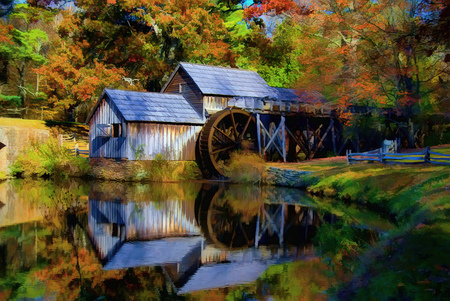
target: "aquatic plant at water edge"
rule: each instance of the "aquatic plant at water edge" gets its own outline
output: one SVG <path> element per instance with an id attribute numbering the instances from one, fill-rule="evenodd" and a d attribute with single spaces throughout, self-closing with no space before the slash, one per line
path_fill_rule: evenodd
<path id="1" fill-rule="evenodd" d="M 131 176 L 133 180 L 144 181 L 165 182 L 189 180 L 196 180 L 201 179 L 201 173 L 196 163 L 191 161 L 170 161 L 162 154 L 157 154 L 153 160 L 143 161 L 138 161 L 133 169 L 133 173 Z"/>
<path id="2" fill-rule="evenodd" d="M 225 176 L 229 178 L 232 182 L 243 183 L 261 183 L 264 178 L 265 163 L 263 159 L 256 154 L 252 152 L 244 151 L 240 151 L 231 153 L 230 158 L 227 163 L 223 168 Z"/>

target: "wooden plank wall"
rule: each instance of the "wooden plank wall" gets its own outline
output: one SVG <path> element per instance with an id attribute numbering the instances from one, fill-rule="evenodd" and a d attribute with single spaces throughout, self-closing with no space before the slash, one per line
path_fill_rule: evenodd
<path id="1" fill-rule="evenodd" d="M 168 160 L 195 160 L 195 149 L 197 136 L 203 127 L 199 125 L 165 124 L 151 123 L 128 123 L 128 139 L 127 147 L 128 159 L 133 160 L 139 159 L 146 160 L 153 160 L 157 154 L 161 154 Z M 143 147 L 143 157 L 139 158 L 135 158 L 137 148 L 142 145 Z"/>
<path id="2" fill-rule="evenodd" d="M 204 96 L 203 99 L 204 106 L 206 111 L 210 114 L 212 114 L 219 111 L 224 109 L 228 107 L 228 102 L 232 97 L 212 96 Z"/>
<path id="3" fill-rule="evenodd" d="M 127 149 L 126 145 L 127 129 L 125 121 L 122 117 L 117 108 L 109 99 L 106 98 L 102 100 L 95 113 L 91 119 L 89 125 L 89 157 L 96 158 L 102 157 L 107 158 L 127 158 Z M 114 138 L 110 137 L 96 137 L 96 124 L 112 124 L 114 123 L 122 123 L 122 137 L 118 137 Z"/>
<path id="4" fill-rule="evenodd" d="M 180 68 L 177 73 L 173 78 L 171 83 L 167 87 L 163 93 L 179 93 L 179 84 L 187 84 L 187 91 L 183 94 L 186 99 L 192 104 L 195 109 L 200 115 L 204 117 L 204 112 L 203 105 L 202 94 L 200 90 L 193 80 L 189 77 L 185 71 Z"/>
<path id="5" fill-rule="evenodd" d="M 194 201 L 168 200 L 158 204 L 154 202 L 127 203 L 114 201 L 101 201 L 90 198 L 89 205 L 88 225 L 91 237 L 99 256 L 103 260 L 109 260 L 115 252 L 125 241 L 136 240 L 144 240 L 168 237 L 172 237 L 194 235 L 199 235 L 200 231 L 195 219 Z M 112 236 L 112 223 L 122 225 L 121 231 L 119 236 Z"/>

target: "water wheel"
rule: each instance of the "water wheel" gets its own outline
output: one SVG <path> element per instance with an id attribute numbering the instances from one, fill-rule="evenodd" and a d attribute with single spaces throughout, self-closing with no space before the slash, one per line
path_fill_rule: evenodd
<path id="1" fill-rule="evenodd" d="M 221 165 L 222 162 L 226 162 L 230 157 L 230 153 L 237 150 L 250 150 L 255 151 L 257 147 L 257 139 L 255 118 L 249 113 L 243 110 L 234 108 L 221 111 L 214 114 L 207 120 L 199 137 L 199 149 L 203 168 L 207 169 L 211 175 L 220 176 L 224 175 Z"/>

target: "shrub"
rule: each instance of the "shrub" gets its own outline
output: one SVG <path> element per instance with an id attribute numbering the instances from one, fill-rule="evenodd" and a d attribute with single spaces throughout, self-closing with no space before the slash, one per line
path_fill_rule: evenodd
<path id="1" fill-rule="evenodd" d="M 19 107 L 21 104 L 22 100 L 20 96 L 14 96 L 4 95 L 0 95 L 0 100 L 3 100 L 9 103 L 9 105 L 16 107 Z"/>
<path id="2" fill-rule="evenodd" d="M 223 167 L 224 172 L 226 177 L 228 177 L 232 182 L 245 183 L 261 183 L 264 177 L 265 163 L 263 159 L 255 153 L 246 151 L 239 151 L 231 154 L 226 166 Z"/>
<path id="3" fill-rule="evenodd" d="M 58 141 L 54 138 L 49 138 L 45 143 L 41 144 L 33 143 L 19 155 L 10 168 L 10 171 L 13 176 L 20 177 L 38 177 L 49 176 L 57 177 L 80 176 L 87 175 L 90 169 L 88 161 L 86 158 L 78 157 L 73 156 L 67 148 L 59 145 Z"/>
<path id="4" fill-rule="evenodd" d="M 161 154 L 157 154 L 153 160 L 141 161 L 137 163 L 132 175 L 132 180 L 144 181 L 163 182 L 190 180 L 198 180 L 202 178 L 200 170 L 195 162 L 187 161 L 168 161 L 165 156 Z"/>

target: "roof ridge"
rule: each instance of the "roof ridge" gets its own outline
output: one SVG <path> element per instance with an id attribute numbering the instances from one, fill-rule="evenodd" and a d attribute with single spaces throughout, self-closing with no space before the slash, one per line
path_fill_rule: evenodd
<path id="1" fill-rule="evenodd" d="M 189 64 L 199 66 L 209 67 L 219 69 L 224 69 L 237 71 L 241 71 L 257 73 L 259 76 L 259 74 L 256 70 L 244 69 L 237 68 L 231 67 L 220 66 L 210 65 L 202 64 L 187 62 L 179 62 L 180 65 L 185 64 Z"/>

